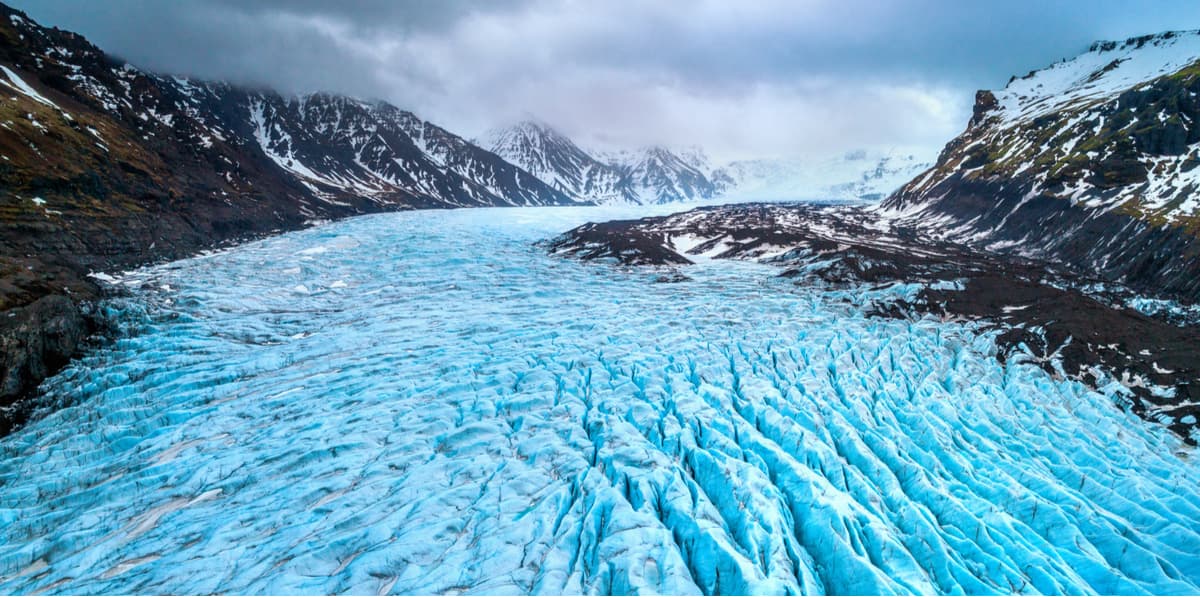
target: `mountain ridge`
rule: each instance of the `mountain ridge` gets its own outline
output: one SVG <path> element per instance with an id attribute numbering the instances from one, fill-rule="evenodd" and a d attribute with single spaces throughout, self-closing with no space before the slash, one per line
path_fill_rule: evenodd
<path id="1" fill-rule="evenodd" d="M 542 178 L 544 182 L 577 200 L 606 204 L 622 203 L 643 204 L 657 204 L 717 198 L 721 189 L 702 162 L 702 151 L 690 148 L 682 154 L 662 145 L 650 145 L 633 150 L 614 152 L 588 151 L 550 125 L 536 120 L 525 120 L 509 126 L 493 129 L 487 133 L 485 145 L 497 154 Z"/>
<path id="2" fill-rule="evenodd" d="M 625 173 L 614 165 L 600 161 L 549 125 L 535 120 L 526 120 L 505 128 L 499 128 L 489 131 L 483 144 L 496 154 L 534 174 L 552 187 L 580 201 L 588 200 L 600 203 L 635 202 L 636 198 L 631 189 Z"/>
<path id="3" fill-rule="evenodd" d="M 854 150 L 828 156 L 809 156 L 804 158 L 736 160 L 715 166 L 700 146 L 676 148 L 652 144 L 633 149 L 613 150 L 588 150 L 545 122 L 529 120 L 489 131 L 483 144 L 499 155 L 533 173 L 549 185 L 583 202 L 651 204 L 713 199 L 740 201 L 815 199 L 824 200 L 877 200 L 885 197 L 930 164 L 911 151 Z"/>
<path id="4" fill-rule="evenodd" d="M 0 191 L 0 341 L 0 409 L 62 365 L 95 328 L 79 305 L 101 293 L 88 273 L 124 269 L 154 261 L 179 258 L 222 244 L 306 226 L 315 221 L 400 209 L 519 205 L 564 205 L 577 203 L 522 169 L 440 127 L 389 104 L 326 93 L 287 96 L 265 89 L 158 74 L 142 70 L 106 53 L 76 33 L 41 26 L 23 13 L 0 3 L 0 176 L 6 184 Z"/>
<path id="5" fill-rule="evenodd" d="M 978 92 L 972 118 L 965 131 L 946 145 L 934 166 L 882 202 L 881 209 L 941 236 L 992 249 L 1054 259 L 1120 283 L 1197 301 L 1200 294 L 1200 144 L 1200 32 L 1186 31 L 1136 37 L 1120 42 L 1098 42 L 1086 53 L 1012 79 L 1003 90 Z"/>

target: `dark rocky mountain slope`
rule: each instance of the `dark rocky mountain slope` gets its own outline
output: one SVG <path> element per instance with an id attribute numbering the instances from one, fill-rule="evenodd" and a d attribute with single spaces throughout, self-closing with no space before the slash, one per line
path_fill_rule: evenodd
<path id="1" fill-rule="evenodd" d="M 1200 67 L 1200 32 L 1171 32 L 1119 42 L 1099 42 L 1083 55 L 1011 80 L 1004 90 L 978 92 L 973 117 L 965 132 L 946 146 L 934 167 L 885 200 L 884 207 L 892 215 L 939 232 L 940 236 L 980 247 L 1058 260 L 1083 271 L 1149 291 L 1166 292 L 1194 301 L 1200 298 Z"/>
<path id="2" fill-rule="evenodd" d="M 922 288 L 914 296 L 877 305 L 878 316 L 908 317 L 919 314 L 969 320 L 997 330 L 997 358 L 1030 359 L 1051 371 L 1097 387 L 1119 385 L 1133 412 L 1163 423 L 1193 443 L 1200 440 L 1200 322 L 1195 318 L 1200 292 L 1200 32 L 1182 32 L 1099 43 L 1079 57 L 1012 80 L 1004 90 L 978 92 L 974 114 L 965 132 L 946 146 L 935 165 L 874 206 L 749 205 L 706 208 L 665 217 L 584 225 L 549 243 L 550 251 L 577 258 L 676 268 L 665 280 L 686 278 L 686 265 L 699 258 L 754 259 L 774 264 L 799 283 L 838 286 L 917 284 Z"/>
<path id="3" fill-rule="evenodd" d="M 0 4 L 0 230 L 0 408 L 31 389 L 39 380 L 65 362 L 89 330 L 79 304 L 99 291 L 86 274 L 130 267 L 154 260 L 177 258 L 220 243 L 306 225 L 310 221 L 388 210 L 449 207 L 569 204 L 576 201 L 494 154 L 392 105 L 326 94 L 290 98 L 268 91 L 159 75 L 142 71 L 101 51 L 78 34 L 40 26 L 20 12 Z"/>

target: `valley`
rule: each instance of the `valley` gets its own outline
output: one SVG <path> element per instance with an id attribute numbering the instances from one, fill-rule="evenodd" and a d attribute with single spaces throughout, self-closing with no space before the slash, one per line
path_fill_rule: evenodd
<path id="1" fill-rule="evenodd" d="M 982 322 L 927 315 L 899 318 L 872 315 L 878 304 L 915 299 L 923 284 L 797 284 L 770 265 L 730 259 L 697 260 L 680 279 L 661 269 L 605 267 L 548 254 L 538 241 L 590 220 L 626 219 L 645 212 L 640 206 L 416 211 L 354 218 L 128 274 L 114 280 L 133 294 L 108 305 L 124 338 L 77 361 L 45 385 L 44 414 L 0 442 L 0 592 L 11 593 L 804 593 L 1184 593 L 1196 591 L 1200 477 L 1189 446 L 1173 433 L 1114 405 L 1125 393 L 1118 384 L 1095 389 L 1022 358 L 998 361 L 1002 333 Z"/>
<path id="2" fill-rule="evenodd" d="M 945 98 L 977 59 L 1026 60 L 1043 42 L 996 49 L 1001 26 L 934 31 L 897 13 L 864 30 L 880 5 L 804 52 L 782 6 L 689 6 L 688 28 L 718 13 L 717 31 L 690 30 L 674 44 L 623 37 L 646 22 L 667 30 L 679 15 L 602 4 L 484 5 L 233 3 L 202 1 L 127 9 L 141 48 L 161 30 L 191 32 L 142 60 L 173 59 L 193 41 L 225 80 L 142 67 L 0 3 L 0 594 L 1200 594 L 1200 31 L 1170 31 L 1092 44 L 958 104 Z M 223 41 L 254 46 L 229 64 L 213 64 Z M 958 105 L 966 126 L 956 137 L 937 127 Z M 105 36 L 129 24 L 79 12 Z M 391 98 L 312 90 L 314 80 Z M 512 109 L 538 104 L 561 125 Z M 734 35 L 765 18 L 761 41 Z M 176 21 L 146 15 L 195 10 Z"/>

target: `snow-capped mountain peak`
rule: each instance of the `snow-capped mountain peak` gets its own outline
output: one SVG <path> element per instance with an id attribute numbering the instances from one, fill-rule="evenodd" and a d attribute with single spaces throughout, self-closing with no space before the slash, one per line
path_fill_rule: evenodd
<path id="1" fill-rule="evenodd" d="M 1072 59 L 1059 62 L 1021 77 L 1013 77 L 1003 90 L 995 92 L 999 114 L 1007 121 L 1030 120 L 1069 106 L 1076 107 L 1113 98 L 1117 95 L 1140 84 L 1174 73 L 1196 62 L 1200 55 L 1200 30 L 1167 32 L 1128 39 L 1124 41 L 1103 41 L 1094 43 L 1088 51 Z"/>
<path id="2" fill-rule="evenodd" d="M 537 121 L 525 121 L 511 126 L 490 131 L 484 144 L 497 154 L 536 175 L 552 187 L 577 200 L 608 204 L 615 203 L 661 203 L 713 198 L 720 189 L 709 180 L 702 151 L 692 151 L 686 159 L 663 146 L 648 146 L 638 150 L 613 153 L 588 152 L 551 126 Z"/>
<path id="3" fill-rule="evenodd" d="M 831 155 L 808 156 L 803 158 L 738 160 L 716 167 L 701 146 L 673 147 L 654 143 L 634 149 L 586 150 L 547 123 L 531 120 L 488 132 L 483 145 L 579 202 L 648 204 L 717 199 L 738 201 L 822 199 L 851 200 L 875 200 L 886 196 L 929 166 L 933 156 L 920 151 L 862 149 Z"/>
<path id="4" fill-rule="evenodd" d="M 520 150 L 526 148 L 544 151 L 548 149 L 560 149 L 574 145 L 569 139 L 547 124 L 539 121 L 526 120 L 509 127 L 493 129 L 486 134 L 482 144 L 493 149 L 501 149 L 511 151 Z"/>
<path id="5" fill-rule="evenodd" d="M 663 146 L 656 145 L 644 148 L 627 156 L 628 160 L 623 165 L 642 203 L 663 203 L 679 200 L 678 198 L 712 198 L 720 192 L 706 174 L 675 153 Z"/>
<path id="6" fill-rule="evenodd" d="M 1041 258 L 1052 258 L 1126 284 L 1151 286 L 1195 296 L 1200 286 L 1194 273 L 1200 260 L 1192 246 L 1200 232 L 1200 62 L 1200 31 L 1183 31 L 1136 37 L 1120 42 L 1098 42 L 1078 56 L 1013 79 L 1002 90 L 978 92 L 973 117 L 964 133 L 947 144 L 934 167 L 889 198 L 884 207 L 905 217 L 919 217 L 928 222 L 949 222 L 943 234 L 998 250 L 1010 250 Z"/>
<path id="7" fill-rule="evenodd" d="M 505 128 L 494 129 L 486 134 L 483 144 L 494 153 L 532 173 L 548 185 L 577 201 L 605 203 L 622 202 L 627 200 L 621 189 L 621 173 L 598 161 L 578 147 L 574 142 L 547 124 L 537 121 L 527 120 Z"/>
<path id="8" fill-rule="evenodd" d="M 694 168 L 702 172 L 707 172 L 713 169 L 712 162 L 708 154 L 703 147 L 696 145 L 692 145 L 680 149 L 675 152 L 678 157 Z"/>

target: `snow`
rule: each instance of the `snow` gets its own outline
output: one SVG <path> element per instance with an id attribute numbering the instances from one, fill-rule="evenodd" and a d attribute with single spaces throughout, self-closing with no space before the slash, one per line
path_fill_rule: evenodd
<path id="1" fill-rule="evenodd" d="M 737 161 L 725 166 L 722 170 L 735 181 L 723 194 L 726 199 L 742 201 L 768 201 L 813 199 L 870 200 L 883 198 L 922 173 L 932 164 L 934 156 L 928 154 L 928 150 L 911 150 L 892 149 L 887 151 L 863 150 L 834 155 L 812 155 L 789 159 L 766 159 Z"/>
<path id="2" fill-rule="evenodd" d="M 1152 365 L 1154 371 L 1159 374 L 1169 374 L 1174 373 L 1174 370 L 1166 369 L 1159 366 L 1157 362 L 1153 362 Z"/>
<path id="3" fill-rule="evenodd" d="M 1200 170 L 1194 167 L 1194 161 L 1200 158 L 1200 143 L 1189 146 L 1187 151 L 1181 156 L 1151 157 L 1143 159 L 1150 173 L 1146 184 L 1139 189 L 1135 189 L 1138 195 L 1143 198 L 1143 208 L 1151 213 L 1162 212 L 1169 221 L 1200 215 L 1200 201 L 1197 197 L 1197 192 L 1200 188 Z M 1121 193 L 1114 202 L 1126 199 L 1130 193 Z"/>
<path id="4" fill-rule="evenodd" d="M 266 113 L 267 104 L 255 99 L 250 106 L 250 118 L 255 127 L 255 138 L 264 153 L 281 168 L 296 175 L 303 181 L 313 181 L 336 187 L 341 187 L 366 193 L 377 190 L 356 180 L 349 184 L 345 181 L 332 179 L 317 173 L 302 163 L 294 153 L 291 136 L 284 130 L 272 122 Z"/>
<path id="5" fill-rule="evenodd" d="M 1162 428 L 1114 406 L 1124 388 L 1096 390 L 1051 375 L 1021 357 L 999 365 L 992 333 L 967 323 L 869 318 L 864 312 L 894 289 L 799 287 L 762 264 L 716 260 L 685 268 L 691 281 L 656 285 L 657 271 L 614 268 L 550 257 L 532 243 L 578 224 L 663 210 L 573 207 L 399 213 L 351 219 L 121 276 L 135 295 L 102 305 L 131 336 L 91 352 L 45 384 L 45 399 L 61 406 L 0 442 L 0 593 L 702 593 L 1196 593 L 1200 587 L 1200 475 L 1192 450 Z M 296 294 L 290 290 L 332 288 L 340 281 L 353 290 Z"/>
<path id="6" fill-rule="evenodd" d="M 675 251 L 681 254 L 686 254 L 696 247 L 706 242 L 710 239 L 687 234 L 673 236 L 669 239 L 669 243 Z"/>
<path id="7" fill-rule="evenodd" d="M 480 144 L 489 150 L 532 174 L 546 184 L 577 201 L 589 201 L 601 204 L 627 204 L 630 199 L 624 191 L 621 173 L 613 166 L 601 163 L 574 144 L 571 140 L 544 123 L 531 121 L 524 121 L 511 126 L 493 129 L 486 133 Z"/>
<path id="8" fill-rule="evenodd" d="M 110 274 L 102 272 L 90 272 L 87 276 L 108 284 L 113 285 L 120 283 L 120 279 Z"/>
<path id="9" fill-rule="evenodd" d="M 36 101 L 60 111 L 66 116 L 66 112 L 62 110 L 59 106 L 38 92 L 14 72 L 5 66 L 0 65 L 0 70 L 2 70 L 8 81 L 1 81 L 13 89 L 27 96 Z"/>
<path id="10" fill-rule="evenodd" d="M 999 106 L 966 131 L 953 155 L 966 156 L 973 145 L 1004 150 L 990 159 L 1010 176 L 1029 181 L 1021 190 L 1026 198 L 1008 213 L 1017 213 L 1029 199 L 1053 194 L 1094 218 L 1115 209 L 1132 210 L 1147 220 L 1160 220 L 1172 225 L 1184 223 L 1200 215 L 1200 170 L 1192 167 L 1200 155 L 1200 143 L 1194 143 L 1178 155 L 1157 156 L 1142 147 L 1137 158 L 1148 172 L 1147 180 L 1101 190 L 1094 185 L 1094 167 L 1112 147 L 1086 153 L 1092 164 L 1049 184 L 1050 171 L 1038 165 L 1062 163 L 1100 131 L 1105 120 L 1130 106 L 1121 106 L 1121 93 L 1151 86 L 1156 80 L 1196 65 L 1200 59 L 1200 31 L 1180 31 L 1132 39 L 1122 42 L 1099 42 L 1083 54 L 1014 79 L 1003 89 L 993 92 Z M 939 172 L 930 171 L 912 188 L 925 195 L 952 174 L 983 176 L 980 169 L 944 168 Z M 985 244 L 1007 229 L 1007 216 L 990 230 L 980 230 L 965 226 L 947 238 Z M 1169 120 L 1171 107 L 1146 116 L 1141 126 L 1136 118 L 1124 126 L 1128 130 L 1151 123 L 1160 124 Z M 1040 144 L 1033 140 L 1032 128 L 1054 127 L 1052 138 Z M 1016 243 L 1010 239 L 999 239 L 991 248 L 1008 249 Z M 1023 254 L 1036 254 L 1040 248 L 1023 244 Z M 1187 119 L 1186 109 L 1177 117 Z M 1053 116 L 1042 123 L 1039 118 Z"/>
<path id="11" fill-rule="evenodd" d="M 1111 49 L 1099 44 L 1090 51 L 1068 61 L 1061 62 L 1037 71 L 1032 77 L 1015 79 L 1003 90 L 995 93 L 1005 119 L 1010 121 L 1019 119 L 1027 121 L 1069 105 L 1078 106 L 1094 101 L 1110 99 L 1126 90 L 1164 75 L 1173 73 L 1195 62 L 1200 55 L 1200 31 L 1173 32 L 1170 37 L 1158 36 L 1140 44 L 1135 41 L 1111 42 Z"/>

